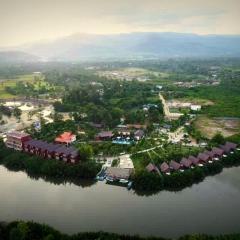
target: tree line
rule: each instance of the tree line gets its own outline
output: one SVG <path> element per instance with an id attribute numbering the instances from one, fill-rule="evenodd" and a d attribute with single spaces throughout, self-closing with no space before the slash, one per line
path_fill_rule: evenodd
<path id="1" fill-rule="evenodd" d="M 15 221 L 8 223 L 0 223 L 0 239 L 7 240 L 68 240 L 171 240 L 170 238 L 154 237 L 141 237 L 136 235 L 132 236 L 128 235 L 122 235 L 113 233 L 101 232 L 84 232 L 75 234 L 70 236 L 71 235 L 64 234 L 45 224 L 40 224 L 33 222 Z M 214 236 L 203 234 L 188 235 L 177 238 L 174 240 L 240 240 L 240 234 L 235 234 L 230 234 L 226 235 Z"/>

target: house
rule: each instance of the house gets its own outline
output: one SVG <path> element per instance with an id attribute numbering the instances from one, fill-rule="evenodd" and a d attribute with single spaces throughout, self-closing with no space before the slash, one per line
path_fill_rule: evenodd
<path id="1" fill-rule="evenodd" d="M 201 105 L 191 105 L 190 108 L 192 111 L 200 111 L 201 109 Z"/>
<path id="2" fill-rule="evenodd" d="M 162 90 L 163 87 L 160 85 L 156 85 L 156 89 L 161 90 Z"/>
<path id="3" fill-rule="evenodd" d="M 157 166 L 151 163 L 149 163 L 146 168 L 147 171 L 150 172 L 158 172 L 159 174 L 159 169 L 156 167 Z"/>
<path id="4" fill-rule="evenodd" d="M 236 150 L 237 146 L 237 144 L 229 142 L 226 142 L 225 145 L 221 145 L 220 148 L 225 152 L 223 153 L 227 153 L 226 154 L 231 152 L 235 150 Z"/>
<path id="5" fill-rule="evenodd" d="M 76 142 L 76 135 L 72 134 L 72 132 L 64 132 L 64 133 L 60 135 L 57 138 L 56 136 L 55 142 L 57 143 L 64 144 L 68 144 L 66 145 L 73 143 L 75 140 Z"/>
<path id="6" fill-rule="evenodd" d="M 185 168 L 190 168 L 192 164 L 192 161 L 190 159 L 186 158 L 182 158 L 180 162 L 180 165 Z"/>
<path id="7" fill-rule="evenodd" d="M 11 131 L 13 132 L 8 132 L 6 135 L 6 141 L 5 143 L 8 148 L 12 148 L 19 151 L 22 151 L 23 149 L 24 142 L 25 142 L 31 139 L 31 136 L 29 134 L 17 131 Z"/>
<path id="8" fill-rule="evenodd" d="M 224 153 L 224 150 L 220 148 L 214 147 L 213 146 L 212 151 L 214 155 L 214 157 L 222 157 Z"/>
<path id="9" fill-rule="evenodd" d="M 144 105 L 143 106 L 143 110 L 146 111 L 147 111 L 151 108 L 158 108 L 158 105 L 154 104 L 146 104 Z"/>
<path id="10" fill-rule="evenodd" d="M 203 153 L 209 156 L 210 159 L 212 159 L 216 156 L 215 155 L 213 151 L 209 151 L 205 150 Z"/>
<path id="11" fill-rule="evenodd" d="M 135 130 L 134 137 L 137 141 L 141 140 L 144 136 L 144 131 L 140 129 L 136 131 Z"/>
<path id="12" fill-rule="evenodd" d="M 170 168 L 168 164 L 165 162 L 163 162 L 160 166 L 160 168 L 162 173 L 169 173 L 170 172 Z"/>
<path id="13" fill-rule="evenodd" d="M 128 169 L 113 167 L 108 167 L 106 171 L 106 175 L 107 179 L 116 180 L 128 180 L 130 176 L 132 171 L 130 170 L 132 169 Z"/>
<path id="14" fill-rule="evenodd" d="M 211 159 L 210 156 L 204 153 L 199 153 L 197 157 L 198 158 L 200 163 L 206 163 Z"/>
<path id="15" fill-rule="evenodd" d="M 199 159 L 193 156 L 189 156 L 189 158 L 188 158 L 192 163 L 194 165 L 198 165 L 200 161 L 199 160 Z"/>
<path id="16" fill-rule="evenodd" d="M 127 124 L 127 128 L 130 129 L 137 129 L 135 130 L 141 129 L 145 129 L 148 127 L 146 125 L 138 124 Z"/>
<path id="17" fill-rule="evenodd" d="M 111 140 L 114 135 L 112 131 L 104 131 L 99 133 L 98 133 L 96 137 L 97 140 Z"/>
<path id="18" fill-rule="evenodd" d="M 176 171 L 180 169 L 181 165 L 177 162 L 173 160 L 171 160 L 169 165 L 170 169 Z"/>
<path id="19" fill-rule="evenodd" d="M 95 128 L 100 129 L 104 126 L 103 125 L 98 123 L 89 123 L 90 126 Z"/>

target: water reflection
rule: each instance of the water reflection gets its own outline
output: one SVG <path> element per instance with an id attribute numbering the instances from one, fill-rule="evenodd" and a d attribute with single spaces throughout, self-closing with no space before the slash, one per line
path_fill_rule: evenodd
<path id="1" fill-rule="evenodd" d="M 188 233 L 205 233 L 214 234 L 238 232 L 240 228 L 239 214 L 240 204 L 240 183 L 239 179 L 240 173 L 240 167 L 236 168 L 226 169 L 220 174 L 216 176 L 208 177 L 202 182 L 194 185 L 178 192 L 161 191 L 157 194 L 149 196 L 139 196 L 132 191 L 128 191 L 124 188 L 113 186 L 100 182 L 92 184 L 91 187 L 81 187 L 69 183 L 63 183 L 55 185 L 55 183 L 46 182 L 41 178 L 37 180 L 31 179 L 23 172 L 11 172 L 0 166 L 0 221 L 10 221 L 18 219 L 29 220 L 33 220 L 42 223 L 46 223 L 62 231 L 69 233 L 73 233 L 81 231 L 105 231 L 129 234 L 154 235 L 168 237 L 174 237 Z"/>

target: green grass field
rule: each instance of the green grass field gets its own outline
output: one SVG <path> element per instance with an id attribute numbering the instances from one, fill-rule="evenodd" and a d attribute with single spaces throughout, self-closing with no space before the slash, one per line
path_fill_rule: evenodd
<path id="1" fill-rule="evenodd" d="M 4 89 L 7 87 L 15 87 L 17 82 L 34 82 L 34 76 L 31 74 L 27 75 L 22 75 L 17 77 L 13 79 L 9 79 L 5 80 L 4 79 L 0 81 L 0 99 L 6 99 L 15 97 L 15 96 L 9 93 Z"/>
<path id="2" fill-rule="evenodd" d="M 43 87 L 47 88 L 45 89 L 50 89 L 51 87 L 49 83 L 45 81 L 44 82 L 44 77 L 42 77 L 39 79 L 35 79 L 33 74 L 30 74 L 26 75 L 22 75 L 15 77 L 17 78 L 9 79 L 4 79 L 0 80 L 0 99 L 8 99 L 16 97 L 15 95 L 11 94 L 4 89 L 7 87 L 12 87 L 14 88 L 18 82 L 26 83 L 30 83 L 34 85 L 34 89 L 37 90 L 38 90 Z"/>

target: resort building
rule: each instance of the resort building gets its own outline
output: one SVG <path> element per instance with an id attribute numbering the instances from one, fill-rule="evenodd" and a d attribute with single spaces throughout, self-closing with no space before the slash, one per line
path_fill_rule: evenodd
<path id="1" fill-rule="evenodd" d="M 180 169 L 181 165 L 177 162 L 173 160 L 171 160 L 169 165 L 170 169 L 176 171 Z"/>
<path id="2" fill-rule="evenodd" d="M 75 140 L 76 142 L 76 135 L 72 134 L 72 132 L 64 132 L 64 133 L 58 136 L 55 140 L 56 143 L 65 144 L 67 145 L 73 143 Z"/>
<path id="3" fill-rule="evenodd" d="M 212 149 L 212 153 L 213 153 L 215 158 L 218 157 L 222 157 L 224 153 L 223 149 L 215 147 L 213 148 Z"/>
<path id="4" fill-rule="evenodd" d="M 204 164 L 205 163 L 206 163 L 211 159 L 210 156 L 204 153 L 199 153 L 197 157 L 199 160 L 199 162 Z"/>
<path id="5" fill-rule="evenodd" d="M 221 145 L 220 147 L 224 152 L 225 153 L 227 154 L 233 151 L 237 148 L 237 144 L 229 142 L 226 142 L 225 145 Z"/>
<path id="6" fill-rule="evenodd" d="M 16 150 L 21 151 L 23 150 L 23 146 L 24 142 L 25 142 L 31 139 L 31 136 L 29 134 L 16 131 L 12 131 L 12 132 L 7 133 L 6 138 L 7 138 L 6 143 L 5 143 L 8 148 L 12 148 Z"/>
<path id="7" fill-rule="evenodd" d="M 140 129 L 136 131 L 135 130 L 134 136 L 135 140 L 139 141 L 140 140 L 144 137 L 144 131 Z"/>
<path id="8" fill-rule="evenodd" d="M 79 156 L 78 152 L 75 148 L 71 147 L 67 147 L 63 145 L 59 144 L 55 144 L 44 142 L 45 141 L 31 139 L 31 140 L 24 142 L 23 150 L 28 153 L 40 156 L 44 158 L 46 158 L 60 160 L 67 162 L 75 163 L 79 161 Z"/>
<path id="9" fill-rule="evenodd" d="M 192 164 L 192 161 L 190 159 L 186 158 L 182 158 L 180 162 L 181 167 L 186 168 L 190 168 Z"/>
<path id="10" fill-rule="evenodd" d="M 201 109 L 201 105 L 191 105 L 190 108 L 192 111 L 200 111 Z"/>
<path id="11" fill-rule="evenodd" d="M 193 156 L 189 156 L 189 158 L 188 158 L 192 163 L 192 164 L 196 166 L 197 165 L 200 163 L 199 159 Z"/>
<path id="12" fill-rule="evenodd" d="M 166 174 L 170 172 L 170 168 L 168 164 L 165 162 L 163 162 L 160 166 L 160 168 L 162 173 L 166 173 Z"/>
<path id="13" fill-rule="evenodd" d="M 114 135 L 112 131 L 105 131 L 98 133 L 96 137 L 96 140 L 111 140 L 112 139 Z"/>
<path id="14" fill-rule="evenodd" d="M 149 163 L 146 168 L 147 171 L 150 172 L 155 172 L 159 173 L 159 169 L 156 167 L 157 166 L 151 163 Z"/>
<path id="15" fill-rule="evenodd" d="M 108 167 L 106 171 L 106 175 L 107 179 L 116 180 L 129 180 L 132 170 L 130 169 L 126 169 L 114 167 Z"/>

